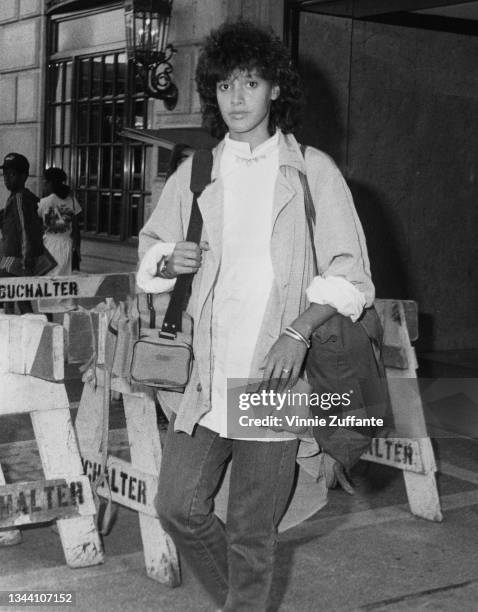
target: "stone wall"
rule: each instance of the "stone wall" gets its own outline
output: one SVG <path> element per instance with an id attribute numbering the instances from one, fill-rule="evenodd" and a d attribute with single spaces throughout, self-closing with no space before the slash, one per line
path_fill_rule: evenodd
<path id="1" fill-rule="evenodd" d="M 38 186 L 38 175 L 41 162 L 42 146 L 44 61 L 44 29 L 43 4 L 41 0 L 3 0 L 0 4 L 0 156 L 2 160 L 5 154 L 14 151 L 24 154 L 30 161 L 30 178 L 27 186 L 36 193 Z M 0 207 L 4 206 L 7 194 L 2 181 L 0 185 Z"/>
<path id="2" fill-rule="evenodd" d="M 38 178 L 41 173 L 44 147 L 43 134 L 46 58 L 46 31 L 45 0 L 0 0 L 0 158 L 12 151 L 23 153 L 29 159 L 31 166 L 31 176 L 27 184 L 31 190 L 40 195 L 41 185 Z M 225 20 L 241 17 L 260 23 L 271 25 L 278 33 L 282 34 L 283 12 L 283 0 L 174 0 L 170 39 L 179 50 L 173 61 L 174 69 L 173 77 L 179 89 L 179 98 L 177 106 L 173 111 L 166 111 L 161 101 L 151 99 L 152 117 L 150 128 L 199 126 L 201 122 L 198 96 L 195 92 L 194 73 L 200 44 L 211 28 L 216 27 Z M 136 261 L 135 247 L 84 240 L 82 270 L 89 272 L 134 268 Z M 156 177 L 157 152 L 153 150 L 151 161 L 151 208 L 156 203 L 164 183 Z M 8 194 L 0 180 L 0 208 L 4 206 Z M 104 3 L 98 0 L 98 7 Z"/>
<path id="3" fill-rule="evenodd" d="M 310 14 L 301 16 L 300 59 L 306 83 L 308 101 L 303 139 L 333 155 L 349 181 L 366 233 L 378 297 L 416 299 L 421 314 L 419 347 L 425 350 L 445 350 L 478 347 L 478 274 L 476 265 L 478 222 L 476 161 L 478 157 L 477 99 L 478 95 L 477 37 L 356 21 L 352 27 L 351 20 Z"/>

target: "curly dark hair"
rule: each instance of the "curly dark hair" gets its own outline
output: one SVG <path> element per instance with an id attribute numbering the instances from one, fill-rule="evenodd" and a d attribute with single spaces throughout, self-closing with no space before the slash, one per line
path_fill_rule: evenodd
<path id="1" fill-rule="evenodd" d="M 65 199 L 71 192 L 71 188 L 66 184 L 67 176 L 63 169 L 55 167 L 49 167 L 44 171 L 43 176 L 45 180 L 51 183 L 52 188 L 52 192 L 62 199 Z"/>
<path id="2" fill-rule="evenodd" d="M 215 137 L 222 138 L 228 129 L 221 116 L 216 95 L 216 87 L 217 83 L 228 78 L 235 70 L 248 71 L 256 70 L 260 77 L 280 87 L 279 99 L 272 101 L 269 119 L 269 131 L 271 136 L 278 127 L 285 133 L 291 132 L 298 126 L 302 105 L 302 90 L 298 73 L 292 64 L 288 50 L 272 29 L 266 29 L 255 25 L 247 21 L 242 20 L 233 22 L 227 22 L 211 32 L 205 41 L 200 54 L 196 71 L 196 83 L 201 102 L 204 127 Z"/>

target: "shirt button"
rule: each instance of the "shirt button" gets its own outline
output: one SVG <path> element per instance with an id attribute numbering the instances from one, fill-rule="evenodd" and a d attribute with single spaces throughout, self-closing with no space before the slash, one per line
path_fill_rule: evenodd
<path id="1" fill-rule="evenodd" d="M 337 336 L 335 335 L 331 335 L 330 337 L 330 341 L 334 343 L 337 341 Z"/>
<path id="2" fill-rule="evenodd" d="M 201 392 L 202 391 L 202 387 L 201 383 L 198 383 L 196 388 L 197 392 Z"/>

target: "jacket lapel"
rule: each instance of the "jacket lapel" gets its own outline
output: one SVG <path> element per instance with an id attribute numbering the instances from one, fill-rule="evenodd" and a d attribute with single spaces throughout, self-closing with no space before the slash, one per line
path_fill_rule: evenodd
<path id="1" fill-rule="evenodd" d="M 275 277 L 281 301 L 285 298 L 286 289 L 290 276 L 290 270 L 294 256 L 294 242 L 291 238 L 291 227 L 295 227 L 296 223 L 297 206 L 291 205 L 297 197 L 300 186 L 298 172 L 305 172 L 305 164 L 298 144 L 293 135 L 281 135 L 279 154 L 279 171 L 275 190 L 273 211 L 271 245 L 271 254 Z"/>
<path id="2" fill-rule="evenodd" d="M 274 227 L 278 216 L 283 209 L 293 198 L 296 194 L 296 190 L 290 179 L 293 177 L 296 171 L 305 172 L 305 164 L 298 144 L 294 136 L 281 134 L 280 138 L 279 159 L 279 170 L 274 197 L 273 218 L 273 227 Z"/>
<path id="3" fill-rule="evenodd" d="M 207 186 L 198 200 L 198 204 L 203 220 L 203 239 L 208 241 L 209 249 L 203 256 L 203 266 L 202 275 L 198 297 L 198 312 L 200 312 L 210 292 L 216 278 L 221 259 L 222 249 L 223 205 L 223 186 L 221 180 L 214 180 L 211 184 Z"/>
<path id="4" fill-rule="evenodd" d="M 284 174 L 282 168 L 280 168 L 278 174 L 277 180 L 275 185 L 274 200 L 272 212 L 272 224 L 273 232 L 277 218 L 286 205 L 291 201 L 296 194 L 296 191 Z"/>
<path id="5" fill-rule="evenodd" d="M 223 187 L 222 180 L 218 179 L 213 181 L 210 185 L 207 186 L 198 200 L 198 204 L 203 220 L 205 234 L 210 247 L 211 253 L 215 260 L 220 261 L 222 250 L 223 212 Z"/>

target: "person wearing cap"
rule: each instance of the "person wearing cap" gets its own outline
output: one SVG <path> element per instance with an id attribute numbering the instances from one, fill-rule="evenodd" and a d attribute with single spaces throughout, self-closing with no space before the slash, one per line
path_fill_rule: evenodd
<path id="1" fill-rule="evenodd" d="M 43 239 L 43 229 L 41 220 L 37 213 L 39 198 L 24 186 L 29 175 L 29 163 L 26 157 L 18 153 L 10 153 L 5 156 L 3 163 L 0 167 L 3 171 L 4 183 L 10 194 L 0 217 L 0 228 L 2 232 L 2 255 L 0 259 L 0 277 L 11 277 L 31 275 L 35 259 L 44 252 Z M 17 301 L 21 314 L 34 312 L 30 301 Z M 14 303 L 7 303 L 4 310 L 8 313 L 14 313 Z"/>

